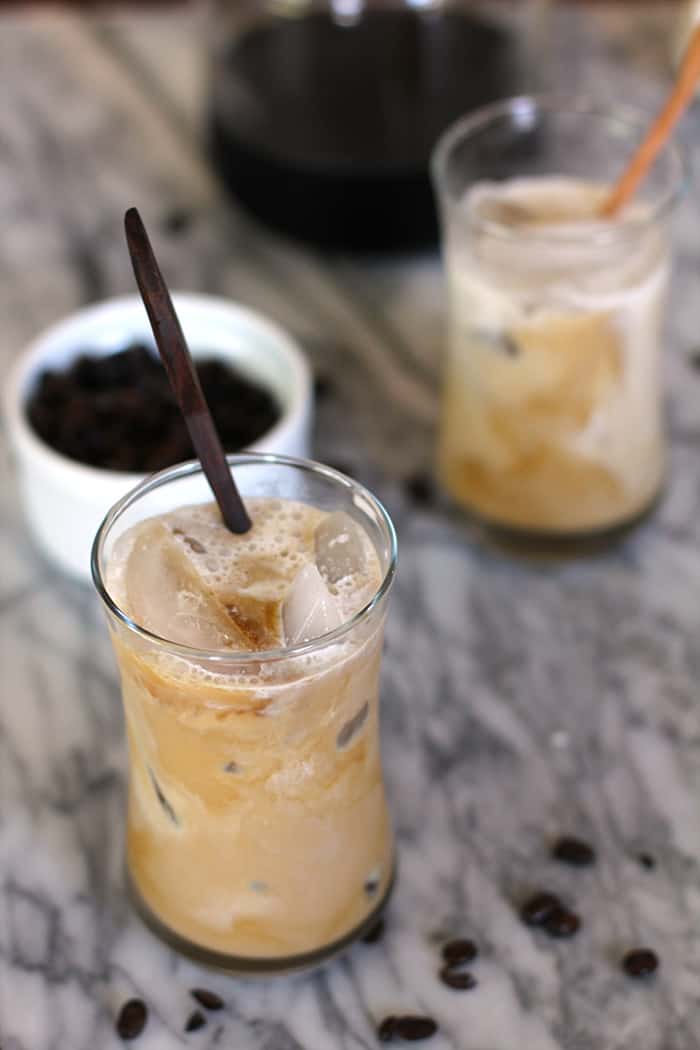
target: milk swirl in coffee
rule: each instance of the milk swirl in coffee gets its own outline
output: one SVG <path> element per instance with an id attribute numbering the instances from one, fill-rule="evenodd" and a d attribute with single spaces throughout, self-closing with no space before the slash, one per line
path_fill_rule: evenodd
<path id="1" fill-rule="evenodd" d="M 600 530 L 633 518 L 652 503 L 660 487 L 663 468 L 663 439 L 659 400 L 658 352 L 669 270 L 668 245 L 661 225 L 653 221 L 644 204 L 634 204 L 614 222 L 595 217 L 608 188 L 568 177 L 551 176 L 475 184 L 463 198 L 460 220 L 447 243 L 450 283 L 450 336 L 439 459 L 442 479 L 457 500 L 490 522 L 518 529 L 560 533 Z"/>

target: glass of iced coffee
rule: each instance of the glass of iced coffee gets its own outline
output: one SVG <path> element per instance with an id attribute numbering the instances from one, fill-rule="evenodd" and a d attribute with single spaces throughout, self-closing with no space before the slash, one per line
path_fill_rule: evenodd
<path id="1" fill-rule="evenodd" d="M 659 357 L 669 272 L 669 218 L 683 180 L 683 161 L 676 147 L 667 147 L 635 198 L 615 220 L 599 218 L 600 206 L 647 129 L 648 116 L 619 108 L 600 109 L 589 103 L 525 97 L 498 103 L 470 114 L 446 132 L 433 153 L 433 176 L 440 209 L 448 287 L 448 346 L 438 453 L 440 478 L 454 499 L 483 522 L 514 534 L 565 537 L 603 534 L 635 521 L 655 503 L 664 476 L 664 437 Z"/>
<path id="2" fill-rule="evenodd" d="M 290 458 L 247 454 L 228 457 L 253 526 L 245 535 L 231 534 L 224 526 L 198 462 L 181 465 L 151 477 L 113 507 L 99 530 L 93 550 L 93 577 L 105 607 L 121 676 L 130 761 L 126 859 L 130 888 L 139 911 L 153 929 L 182 952 L 230 972 L 284 972 L 309 967 L 340 951 L 374 922 L 390 891 L 394 870 L 393 838 L 385 800 L 379 746 L 378 684 L 384 619 L 396 561 L 396 535 L 385 509 L 366 489 L 328 467 Z"/>

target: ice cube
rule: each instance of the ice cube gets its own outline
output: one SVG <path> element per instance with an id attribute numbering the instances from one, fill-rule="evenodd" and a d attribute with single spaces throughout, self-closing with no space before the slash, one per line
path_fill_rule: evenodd
<path id="1" fill-rule="evenodd" d="M 338 601 L 330 594 L 318 569 L 315 564 L 307 564 L 298 573 L 293 583 L 284 605 L 283 616 L 286 645 L 294 645 L 317 638 L 341 625 L 343 621 Z"/>
<path id="2" fill-rule="evenodd" d="M 126 598 L 127 612 L 136 623 L 157 634 L 174 642 L 204 649 L 230 649 L 244 651 L 256 648 L 249 637 L 233 620 L 227 610 L 200 579 L 169 529 L 161 523 L 150 521 L 142 527 L 130 555 L 126 572 Z"/>
<path id="3" fill-rule="evenodd" d="M 316 565 L 321 575 L 328 585 L 332 586 L 344 578 L 353 575 L 361 575 L 366 568 L 367 560 L 362 529 L 353 520 L 349 515 L 342 511 L 337 511 L 329 515 L 317 526 L 314 537 Z"/>

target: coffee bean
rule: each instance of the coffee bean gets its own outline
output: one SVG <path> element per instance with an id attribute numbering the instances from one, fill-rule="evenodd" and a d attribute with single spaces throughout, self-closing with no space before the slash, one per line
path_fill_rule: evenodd
<path id="1" fill-rule="evenodd" d="M 190 993 L 196 1001 L 206 1009 L 212 1011 L 217 1011 L 222 1009 L 224 1005 L 223 1001 L 217 994 L 205 989 L 197 988 L 192 989 Z"/>
<path id="2" fill-rule="evenodd" d="M 141 999 L 131 999 L 122 1006 L 116 1021 L 115 1027 L 118 1035 L 124 1040 L 132 1040 L 139 1036 L 147 1023 L 148 1011 L 146 1005 Z"/>
<path id="3" fill-rule="evenodd" d="M 385 928 L 385 924 L 383 918 L 380 918 L 361 938 L 362 942 L 368 944 L 373 944 L 379 941 L 383 936 Z"/>
<path id="4" fill-rule="evenodd" d="M 578 931 L 581 925 L 580 918 L 575 914 L 562 907 L 557 907 L 551 911 L 544 922 L 544 928 L 549 935 L 555 938 L 568 938 L 574 936 Z"/>
<path id="5" fill-rule="evenodd" d="M 186 232 L 192 223 L 192 214 L 187 209 L 180 207 L 174 207 L 163 216 L 162 225 L 164 231 L 172 235 L 176 235 Z"/>
<path id="6" fill-rule="evenodd" d="M 198 1030 L 205 1026 L 207 1020 L 200 1010 L 195 1010 L 189 1017 L 185 1026 L 185 1031 L 190 1032 Z"/>
<path id="7" fill-rule="evenodd" d="M 392 1040 L 395 1033 L 397 1018 L 392 1015 L 383 1019 L 377 1030 L 377 1034 L 380 1041 L 388 1041 Z"/>
<path id="8" fill-rule="evenodd" d="M 559 861 L 573 866 L 582 867 L 589 866 L 595 863 L 596 857 L 594 849 L 585 841 L 572 837 L 565 836 L 559 839 L 555 844 L 552 850 L 552 856 Z"/>
<path id="9" fill-rule="evenodd" d="M 41 402 L 44 406 L 51 407 L 64 404 L 67 398 L 71 393 L 71 385 L 66 375 L 48 370 L 40 374 L 34 395 L 35 399 Z"/>
<path id="10" fill-rule="evenodd" d="M 440 980 L 449 987 L 456 990 L 470 990 L 476 987 L 478 982 L 470 972 L 466 971 L 457 971 L 452 966 L 448 965 L 443 967 L 439 974 Z"/>
<path id="11" fill-rule="evenodd" d="M 406 494 L 411 500 L 415 504 L 419 506 L 428 506 L 434 501 L 434 486 L 430 477 L 424 474 L 417 474 L 405 479 L 403 487 Z"/>
<path id="12" fill-rule="evenodd" d="M 476 957 L 478 953 L 478 949 L 476 945 L 472 940 L 466 939 L 455 939 L 445 944 L 442 949 L 442 956 L 446 963 L 452 966 L 473 961 Z"/>
<path id="13" fill-rule="evenodd" d="M 629 951 L 623 958 L 621 963 L 623 971 L 629 976 L 635 978 L 643 978 L 652 975 L 657 969 L 659 965 L 659 959 L 655 952 L 650 949 L 646 949 L 642 948 Z"/>
<path id="14" fill-rule="evenodd" d="M 314 378 L 314 391 L 315 395 L 318 400 L 324 400 L 334 393 L 334 384 L 328 375 L 317 374 Z"/>
<path id="15" fill-rule="evenodd" d="M 438 1030 L 438 1025 L 432 1018 L 425 1016 L 418 1016 L 408 1015 L 397 1018 L 395 1022 L 394 1031 L 403 1039 L 407 1041 L 418 1041 L 432 1037 Z"/>
<path id="16" fill-rule="evenodd" d="M 656 866 L 656 861 L 654 857 L 647 853 L 640 853 L 637 857 L 639 864 L 644 868 L 648 870 L 653 870 Z"/>
<path id="17" fill-rule="evenodd" d="M 520 910 L 520 916 L 525 925 L 536 927 L 543 926 L 552 912 L 561 908 L 561 902 L 558 897 L 553 894 L 544 891 L 536 894 L 527 900 Z"/>
<path id="18" fill-rule="evenodd" d="M 144 472 L 160 469 L 194 456 L 194 449 L 169 387 L 165 371 L 153 349 L 140 344 L 135 344 L 107 356 L 81 354 L 65 372 L 42 372 L 28 399 L 25 410 L 30 423 L 40 437 L 55 450 L 75 460 L 106 469 Z M 217 358 L 199 358 L 196 363 L 197 373 L 225 449 L 233 452 L 250 445 L 270 429 L 280 416 L 280 406 L 267 388 L 250 380 Z"/>
<path id="19" fill-rule="evenodd" d="M 76 381 L 78 386 L 84 390 L 93 391 L 101 388 L 103 381 L 103 367 L 101 358 L 85 355 L 81 355 L 74 362 L 70 370 L 70 374 Z"/>

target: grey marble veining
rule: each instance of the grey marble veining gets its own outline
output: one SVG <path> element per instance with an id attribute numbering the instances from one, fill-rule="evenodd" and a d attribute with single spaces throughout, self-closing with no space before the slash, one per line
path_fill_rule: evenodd
<path id="1" fill-rule="evenodd" d="M 672 447 L 669 492 L 654 518 L 613 551 L 575 560 L 516 560 L 488 546 L 449 507 L 411 504 L 401 480 L 431 464 L 442 326 L 440 268 L 435 258 L 372 265 L 318 257 L 260 232 L 223 199 L 205 164 L 198 140 L 202 24 L 198 15 L 116 16 L 95 22 L 39 10 L 0 18 L 3 103 L 0 114 L 0 361 L 4 366 L 41 327 L 85 301 L 133 289 L 120 227 L 124 207 L 135 202 L 157 233 L 159 256 L 173 286 L 227 294 L 271 314 L 303 340 L 317 370 L 333 377 L 331 393 L 318 404 L 317 456 L 346 465 L 385 499 L 398 526 L 402 555 L 388 628 L 383 684 L 384 752 L 402 866 L 383 941 L 359 946 L 318 974 L 275 981 L 236 981 L 204 972 L 170 952 L 141 927 L 124 897 L 122 844 L 125 756 L 116 674 L 101 613 L 91 592 L 54 574 L 32 549 L 19 514 L 4 440 L 0 454 L 0 1044 L 2 1050 L 109 1050 L 119 1045 L 112 1020 L 125 997 L 142 994 L 152 1010 L 142 1050 L 195 1046 L 255 1050 L 362 1050 L 378 1046 L 374 1025 L 388 1012 L 431 1012 L 441 1023 L 434 1050 L 696 1050 L 700 1045 L 700 374 L 688 361 L 700 341 L 700 223 L 692 190 L 676 223 L 677 267 L 666 355 Z M 551 82 L 655 106 L 668 76 L 673 7 L 631 15 L 606 7 L 558 12 L 546 77 Z M 542 884 L 562 893 L 583 915 L 583 931 L 569 943 L 549 941 L 520 925 L 515 909 L 525 893 Z M 474 992 L 454 993 L 436 981 L 439 940 L 449 932 L 469 934 L 481 945 Z M 565 870 L 547 858 L 550 838 L 569 829 L 591 838 L 599 852 L 598 865 L 586 871 Z M 638 943 L 655 947 L 664 962 L 656 980 L 634 984 L 619 971 L 620 953 Z M 197 984 L 219 991 L 227 1006 L 198 1033 L 182 1033 Z M 192 223 L 178 235 L 166 232 L 167 212 L 185 206 Z M 700 130 L 700 113 L 692 111 L 682 134 L 691 147 Z M 657 858 L 654 871 L 639 865 L 641 850 Z"/>

